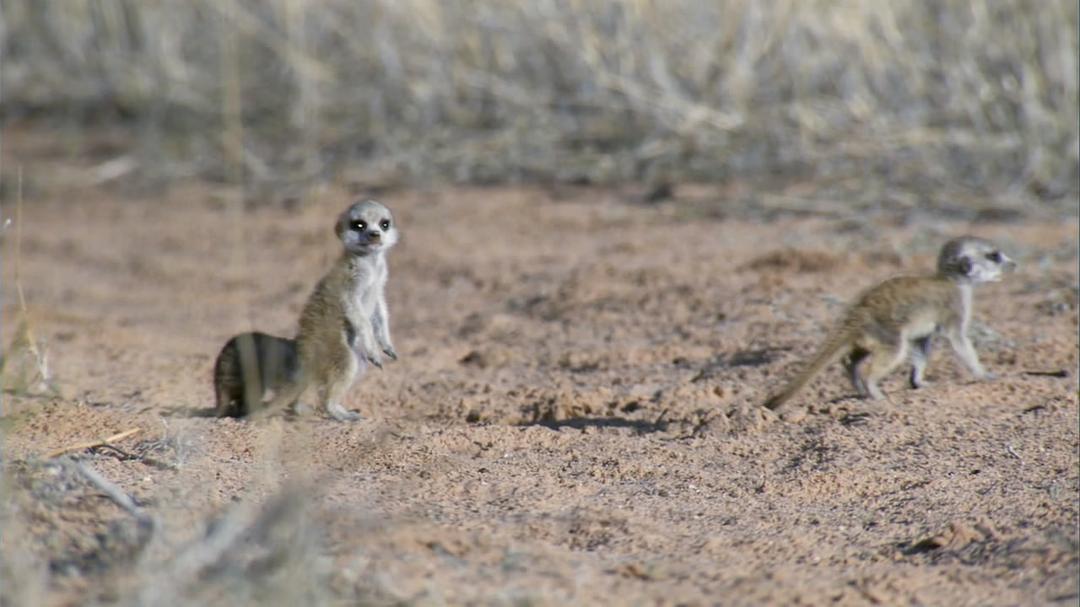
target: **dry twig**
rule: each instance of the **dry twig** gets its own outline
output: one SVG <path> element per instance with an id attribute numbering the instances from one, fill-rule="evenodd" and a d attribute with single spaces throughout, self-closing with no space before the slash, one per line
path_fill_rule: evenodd
<path id="1" fill-rule="evenodd" d="M 86 464 L 68 459 L 64 463 L 77 472 L 114 502 L 134 517 L 141 528 L 150 530 L 154 529 L 154 522 L 152 518 L 136 505 L 133 499 L 121 489 L 103 477 L 95 470 Z"/>

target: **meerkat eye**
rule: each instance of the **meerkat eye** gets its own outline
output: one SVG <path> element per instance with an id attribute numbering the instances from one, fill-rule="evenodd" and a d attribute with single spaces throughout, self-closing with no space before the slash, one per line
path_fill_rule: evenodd
<path id="1" fill-rule="evenodd" d="M 1002 263 L 1002 257 L 1001 253 L 997 251 L 990 252 L 985 255 L 986 259 L 992 262 L 997 263 Z"/>
<path id="2" fill-rule="evenodd" d="M 349 223 L 351 229 L 355 231 L 362 231 L 366 230 L 367 226 L 367 222 L 360 220 L 355 220 Z"/>
<path id="3" fill-rule="evenodd" d="M 391 225 L 391 223 L 389 219 L 383 219 L 380 223 L 380 227 L 384 230 L 389 230 Z"/>

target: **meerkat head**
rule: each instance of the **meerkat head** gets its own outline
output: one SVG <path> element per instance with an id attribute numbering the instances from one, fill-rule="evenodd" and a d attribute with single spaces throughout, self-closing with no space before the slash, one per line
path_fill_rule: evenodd
<path id="1" fill-rule="evenodd" d="M 398 241 L 398 231 L 390 210 L 379 202 L 372 200 L 365 200 L 353 204 L 340 215 L 335 226 L 335 231 L 347 251 L 352 254 L 363 255 L 380 252 L 392 247 Z"/>
<path id="2" fill-rule="evenodd" d="M 942 275 L 969 284 L 999 281 L 1004 273 L 1016 270 L 1016 263 L 991 242 L 977 237 L 966 236 L 950 240 L 943 246 L 938 259 L 938 272 Z"/>

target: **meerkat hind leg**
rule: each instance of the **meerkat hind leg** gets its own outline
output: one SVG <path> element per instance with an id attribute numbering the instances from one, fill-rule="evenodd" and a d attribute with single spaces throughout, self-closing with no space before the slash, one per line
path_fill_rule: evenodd
<path id="1" fill-rule="evenodd" d="M 342 403 L 345 395 L 359 374 L 360 366 L 353 352 L 349 351 L 343 359 L 343 368 L 335 369 L 331 377 L 325 378 L 320 393 L 327 412 L 330 416 L 339 421 L 356 421 L 362 418 L 358 412 L 345 409 Z"/>
<path id="2" fill-rule="evenodd" d="M 345 409 L 341 402 L 348 386 L 343 382 L 337 382 L 326 389 L 327 395 L 324 400 L 326 411 L 330 416 L 339 421 L 356 421 L 361 419 L 361 415 L 355 411 Z"/>
<path id="3" fill-rule="evenodd" d="M 854 388 L 860 397 L 865 398 L 869 396 L 868 389 L 859 372 L 859 367 L 870 354 L 870 350 L 860 346 L 855 345 L 849 354 L 844 360 L 844 366 L 848 376 Z"/>
<path id="4" fill-rule="evenodd" d="M 886 397 L 879 386 L 879 382 L 900 364 L 904 361 L 908 353 L 908 340 L 901 338 L 897 344 L 880 344 L 878 348 L 870 354 L 870 361 L 857 370 L 859 380 L 863 382 L 871 399 L 878 401 Z"/>
<path id="5" fill-rule="evenodd" d="M 251 413 L 255 417 L 266 417 L 290 407 L 298 413 L 298 400 L 306 390 L 308 384 L 305 379 L 299 378 L 297 382 L 293 382 L 274 390 L 272 397 L 264 401 L 264 405 L 257 411 Z"/>

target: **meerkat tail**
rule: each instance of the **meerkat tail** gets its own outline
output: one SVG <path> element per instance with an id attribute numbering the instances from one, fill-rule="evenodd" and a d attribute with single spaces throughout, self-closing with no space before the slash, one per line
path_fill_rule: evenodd
<path id="1" fill-rule="evenodd" d="M 771 410 L 777 409 L 792 397 L 826 366 L 835 360 L 844 348 L 851 343 L 854 333 L 849 323 L 833 332 L 806 365 L 782 390 L 765 401 L 764 406 Z"/>

